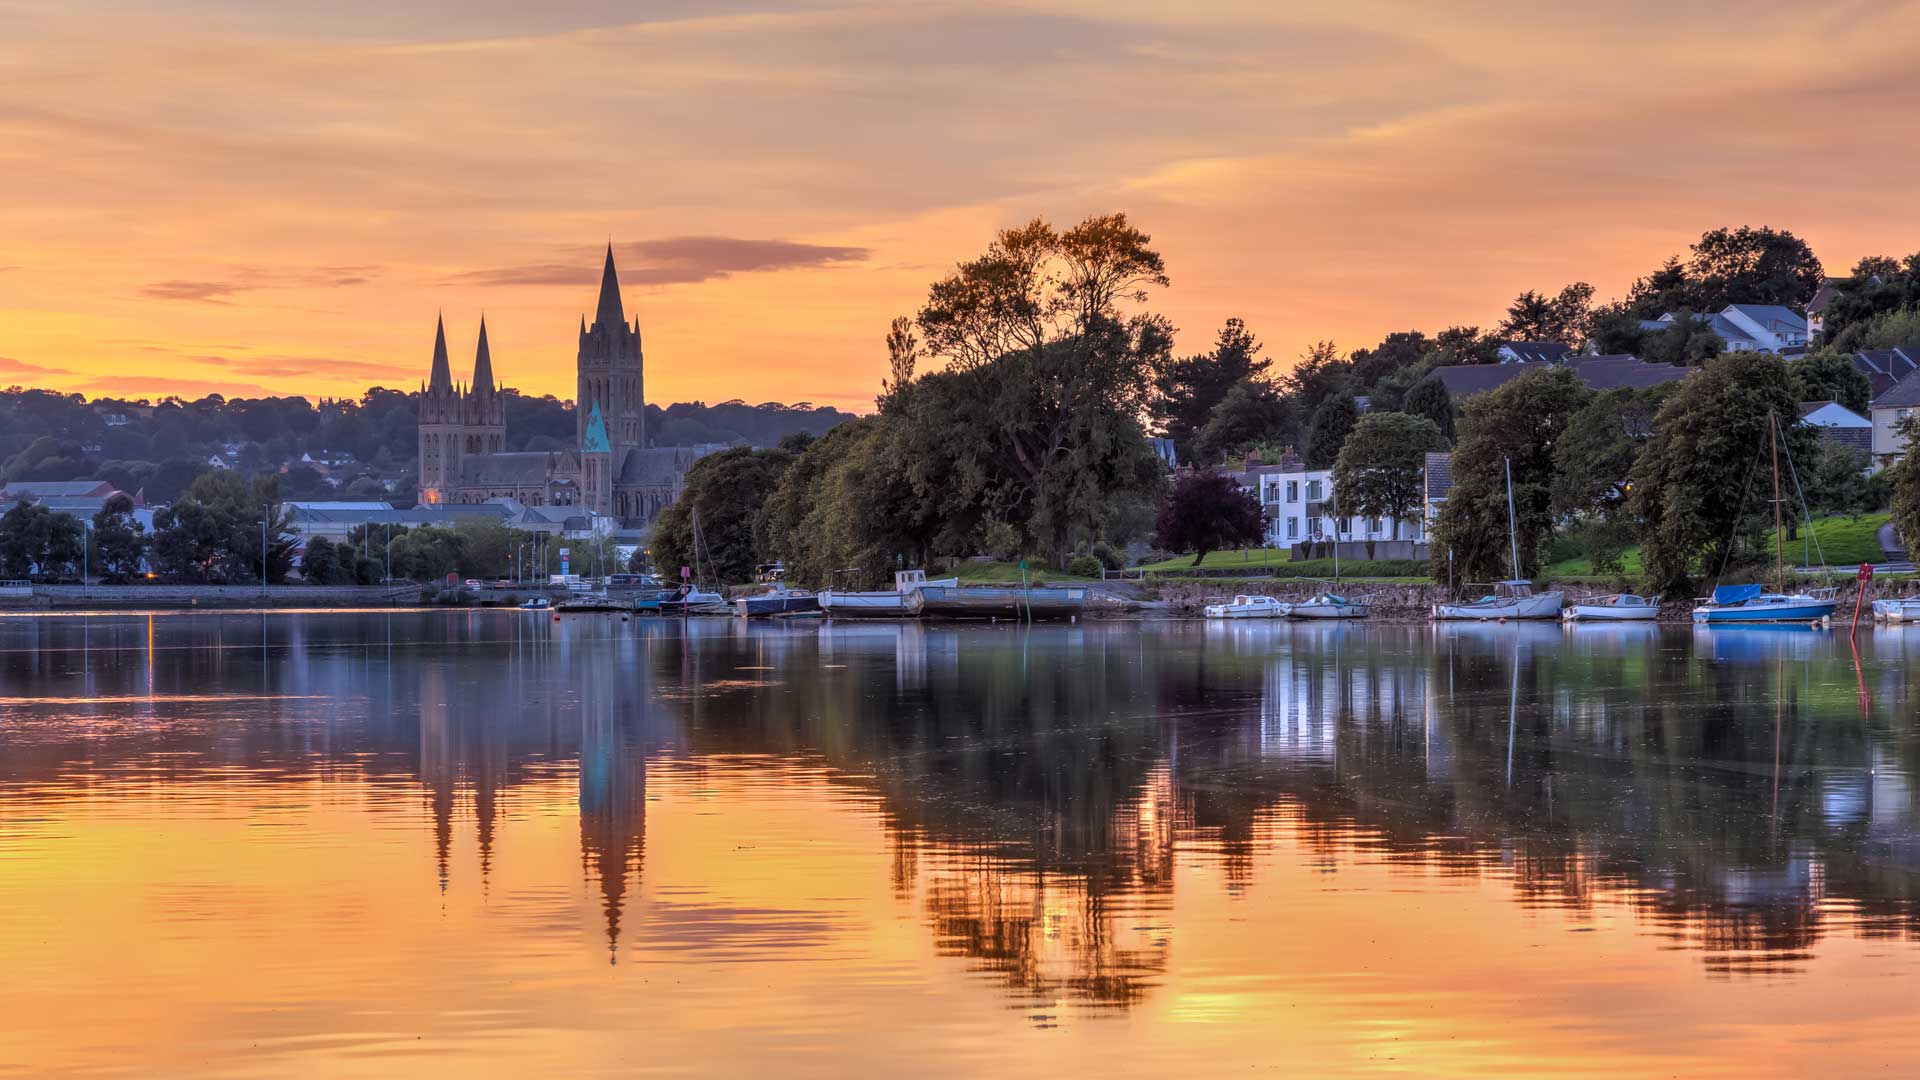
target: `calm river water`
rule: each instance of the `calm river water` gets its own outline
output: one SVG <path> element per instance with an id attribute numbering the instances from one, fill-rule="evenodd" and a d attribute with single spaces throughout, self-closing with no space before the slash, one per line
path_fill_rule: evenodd
<path id="1" fill-rule="evenodd" d="M 1913 678 L 1920 630 L 1843 633 L 1755 629 L 1128 624 L 1017 628 L 552 619 L 514 611 L 8 617 L 0 626 L 0 1073 L 233 1076 L 548 1075 L 631 1073 L 994 1075 L 1412 1072 L 1787 1074 L 1920 1071 L 1920 757 Z"/>

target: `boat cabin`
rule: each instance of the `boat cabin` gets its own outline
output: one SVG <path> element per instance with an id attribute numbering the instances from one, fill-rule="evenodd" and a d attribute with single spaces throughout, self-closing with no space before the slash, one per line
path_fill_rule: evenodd
<path id="1" fill-rule="evenodd" d="M 926 573 L 923 569 L 897 571 L 893 574 L 895 591 L 906 592 L 923 586 L 928 583 Z"/>
<path id="2" fill-rule="evenodd" d="M 1494 583 L 1493 597 L 1497 599 L 1516 599 L 1529 598 L 1535 595 L 1530 581 L 1522 580 L 1513 580 Z"/>

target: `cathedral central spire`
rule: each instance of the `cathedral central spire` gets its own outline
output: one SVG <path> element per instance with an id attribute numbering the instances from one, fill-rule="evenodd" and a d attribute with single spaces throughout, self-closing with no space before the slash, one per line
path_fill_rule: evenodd
<path id="1" fill-rule="evenodd" d="M 452 391 L 453 387 L 444 331 L 443 318 L 437 318 L 436 327 L 436 334 L 429 385 L 429 390 L 436 393 Z"/>
<path id="2" fill-rule="evenodd" d="M 625 321 L 612 248 L 609 242 L 607 249 L 595 320 L 604 331 L 611 331 L 614 325 L 624 326 Z"/>

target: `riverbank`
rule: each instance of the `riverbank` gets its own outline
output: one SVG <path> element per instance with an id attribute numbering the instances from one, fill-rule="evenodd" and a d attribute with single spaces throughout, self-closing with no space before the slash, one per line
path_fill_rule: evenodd
<path id="1" fill-rule="evenodd" d="M 419 604 L 420 588 L 412 585 L 400 586 L 214 585 L 34 585 L 30 595 L 0 597 L 0 611 L 168 610 L 183 609 L 412 607 Z"/>

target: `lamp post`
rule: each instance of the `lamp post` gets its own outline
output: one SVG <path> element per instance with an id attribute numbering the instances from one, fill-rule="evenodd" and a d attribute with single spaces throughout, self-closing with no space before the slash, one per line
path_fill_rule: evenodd
<path id="1" fill-rule="evenodd" d="M 262 541 L 262 556 L 261 579 L 262 593 L 263 597 L 267 595 L 267 536 L 268 522 L 267 518 L 263 516 L 261 533 Z"/>

